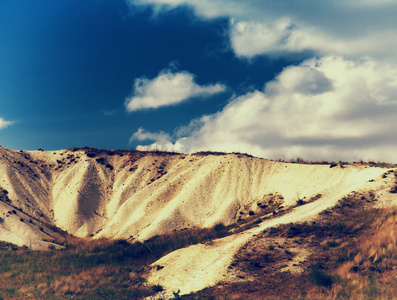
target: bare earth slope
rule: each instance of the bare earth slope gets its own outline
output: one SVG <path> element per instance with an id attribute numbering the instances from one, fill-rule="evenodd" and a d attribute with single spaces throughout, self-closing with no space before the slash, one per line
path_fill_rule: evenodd
<path id="1" fill-rule="evenodd" d="M 362 166 L 339 166 L 290 164 L 270 161 L 239 154 L 209 154 L 205 153 L 188 155 L 131 151 L 109 151 L 86 148 L 52 151 L 17 151 L 0 148 L 0 240 L 37 248 L 49 247 L 43 240 L 58 237 L 49 224 L 53 224 L 78 237 L 106 237 L 145 240 L 155 235 L 191 227 L 209 227 L 221 222 L 226 225 L 235 223 L 240 219 L 261 214 L 265 208 L 275 204 L 285 209 L 295 206 L 298 199 L 315 199 L 312 203 L 293 209 L 287 214 L 261 223 L 259 227 L 216 241 L 211 245 L 197 245 L 176 251 L 157 262 L 166 267 L 152 274 L 150 281 L 164 285 L 170 290 L 181 288 L 184 293 L 201 289 L 220 279 L 235 252 L 254 234 L 268 227 L 281 223 L 305 220 L 334 205 L 342 197 L 353 191 L 368 190 L 380 190 L 391 183 L 380 177 L 388 169 Z"/>
<path id="2" fill-rule="evenodd" d="M 298 165 L 288 165 L 272 163 L 272 177 L 262 183 L 269 189 L 285 195 L 285 205 L 295 206 L 287 213 L 277 218 L 268 219 L 251 229 L 216 241 L 209 245 L 194 245 L 187 248 L 178 250 L 162 258 L 152 265 L 161 265 L 163 268 L 153 268 L 148 281 L 153 284 L 161 284 L 170 292 L 180 290 L 184 294 L 200 290 L 227 278 L 228 270 L 234 256 L 240 248 L 244 246 L 250 239 L 267 228 L 282 224 L 293 222 L 307 221 L 322 211 L 333 206 L 343 197 L 352 192 L 360 192 L 371 191 L 378 196 L 378 206 L 395 205 L 397 199 L 388 193 L 393 183 L 392 179 L 382 178 L 381 175 L 385 173 L 385 169 L 359 167 L 352 167 L 332 169 L 328 166 Z M 322 197 L 315 201 L 302 206 L 296 206 L 296 193 L 302 198 L 308 198 L 318 193 L 322 193 Z M 284 169 L 289 169 L 287 174 Z"/>

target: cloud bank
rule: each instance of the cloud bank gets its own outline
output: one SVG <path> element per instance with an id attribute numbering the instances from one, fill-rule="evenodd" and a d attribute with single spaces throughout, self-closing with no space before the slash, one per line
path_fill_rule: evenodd
<path id="1" fill-rule="evenodd" d="M 195 83 L 193 74 L 186 72 L 173 73 L 169 70 L 163 70 L 157 77 L 151 80 L 143 77 L 135 80 L 133 95 L 125 100 L 125 104 L 127 111 L 131 112 L 150 108 L 154 109 L 160 107 L 174 105 L 182 102 L 194 97 L 208 97 L 227 90 L 225 86 L 219 83 L 211 85 L 207 85 L 201 86 Z"/>
<path id="2" fill-rule="evenodd" d="M 229 19 L 230 24 L 227 36 L 231 48 L 237 57 L 255 62 L 254 58 L 259 55 L 283 57 L 305 53 L 312 57 L 299 64 L 287 67 L 270 82 L 264 83 L 264 89 L 232 98 L 229 104 L 217 113 L 194 120 L 189 125 L 176 129 L 173 135 L 168 137 L 167 146 L 170 150 L 190 152 L 204 150 L 245 152 L 258 156 L 275 159 L 300 157 L 317 160 L 349 160 L 368 159 L 397 162 L 397 130 L 395 125 L 397 118 L 397 37 L 397 0 L 331 1 L 316 1 L 312 0 L 292 1 L 279 0 L 263 1 L 250 0 L 246 1 L 234 0 L 204 1 L 184 0 L 129 0 L 133 5 L 151 5 L 158 14 L 184 4 L 191 8 L 197 16 L 204 19 L 223 17 Z"/>
<path id="3" fill-rule="evenodd" d="M 230 19 L 230 30 L 228 34 L 232 48 L 237 56 L 250 57 L 263 54 L 283 55 L 287 52 L 298 52 L 311 50 L 324 55 L 366 55 L 396 58 L 397 34 L 397 0 L 391 0 L 377 1 L 373 0 L 357 1 L 359 0 L 345 1 L 341 0 L 329 1 L 304 0 L 298 1 L 275 0 L 265 1 L 250 0 L 246 1 L 234 0 L 221 0 L 217 1 L 205 0 L 200 1 L 190 0 L 129 0 L 131 4 L 139 6 L 152 6 L 157 13 L 173 9 L 184 4 L 191 7 L 198 17 L 207 19 L 225 17 Z"/>
<path id="4" fill-rule="evenodd" d="M 392 125 L 397 118 L 397 70 L 387 65 L 380 69 L 374 61 L 369 59 L 357 62 L 336 57 L 327 57 L 319 59 L 310 59 L 297 66 L 289 66 L 272 81 L 266 84 L 262 91 L 257 91 L 235 98 L 221 111 L 216 114 L 203 117 L 182 128 L 177 129 L 173 137 L 175 142 L 171 143 L 172 138 L 168 136 L 160 138 L 153 134 L 146 133 L 142 136 L 142 128 L 134 135 L 136 141 L 154 140 L 156 147 L 173 151 L 190 152 L 206 150 L 250 153 L 257 156 L 271 158 L 295 158 L 300 157 L 317 160 L 327 159 L 344 160 L 366 159 L 396 161 L 396 152 L 397 129 Z"/>

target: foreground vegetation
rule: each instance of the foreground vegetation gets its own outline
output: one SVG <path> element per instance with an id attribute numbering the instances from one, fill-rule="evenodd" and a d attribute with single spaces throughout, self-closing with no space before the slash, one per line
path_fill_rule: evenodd
<path id="1" fill-rule="evenodd" d="M 74 299 L 135 299 L 152 295 L 162 290 L 162 287 L 157 285 L 153 286 L 148 285 L 144 277 L 149 265 L 161 257 L 179 248 L 225 236 L 228 232 L 228 228 L 220 224 L 208 229 L 194 229 L 178 231 L 168 235 L 154 237 L 143 243 L 139 242 L 131 243 L 124 240 L 113 241 L 105 239 L 96 240 L 82 239 L 67 237 L 63 250 L 32 251 L 25 247 L 21 248 L 8 243 L 0 243 L 0 299 L 24 299 L 28 298 L 41 299 L 70 299 L 72 295 Z"/>
<path id="2" fill-rule="evenodd" d="M 375 193 L 361 194 L 355 193 L 339 201 L 337 206 L 322 213 L 319 218 L 310 222 L 285 224 L 268 230 L 257 236 L 241 249 L 229 268 L 236 278 L 231 282 L 224 282 L 194 294 L 183 296 L 182 299 L 392 299 L 397 293 L 397 285 L 395 278 L 397 271 L 397 208 L 375 209 L 371 204 L 376 201 Z"/>

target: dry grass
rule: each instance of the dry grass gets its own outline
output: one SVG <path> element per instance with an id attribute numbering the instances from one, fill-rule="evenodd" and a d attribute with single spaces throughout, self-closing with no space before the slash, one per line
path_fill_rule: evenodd
<path id="1" fill-rule="evenodd" d="M 209 241 L 229 234 L 230 228 L 218 223 L 213 228 L 201 229 L 192 229 L 177 231 L 167 235 L 154 237 L 142 243 L 140 242 L 130 243 L 124 240 L 78 238 L 65 234 L 63 244 L 64 250 L 32 251 L 27 248 L 20 248 L 12 244 L 0 243 L 0 299 L 70 299 L 71 295 L 75 299 L 136 299 L 155 294 L 159 290 L 147 284 L 144 278 L 149 265 L 161 257 L 177 249 L 193 244 Z"/>
<path id="2" fill-rule="evenodd" d="M 343 168 L 348 165 L 357 165 L 370 167 L 389 168 L 396 168 L 397 164 L 395 164 L 383 162 L 377 161 L 379 162 L 371 161 L 365 161 L 363 160 L 350 162 L 342 161 L 337 162 L 333 161 L 324 161 L 326 160 L 318 161 L 307 160 L 297 157 L 299 158 L 289 160 L 281 159 L 276 160 L 279 162 L 290 163 L 299 164 L 320 165 L 330 165 L 330 167 L 339 167 Z"/>
<path id="3" fill-rule="evenodd" d="M 371 204 L 377 199 L 373 191 L 365 194 L 354 193 L 343 199 L 333 208 L 326 211 L 317 219 L 311 222 L 286 224 L 265 231 L 250 241 L 236 256 L 229 269 L 236 279 L 231 282 L 221 282 L 216 286 L 181 298 L 185 299 L 388 299 L 397 294 L 397 285 L 394 280 L 397 273 L 397 209 L 374 209 Z"/>
<path id="4" fill-rule="evenodd" d="M 132 271 L 142 269 L 142 265 L 138 262 L 128 258 L 124 259 L 124 264 L 117 260 L 115 256 L 107 252 L 113 244 L 106 246 L 98 246 L 92 250 L 83 246 L 79 248 L 70 247 L 64 250 L 50 250 L 46 252 L 32 251 L 24 249 L 0 251 L 0 299 L 70 299 L 71 295 L 75 299 L 132 299 L 153 294 L 151 287 L 142 282 L 130 282 L 130 275 Z"/>

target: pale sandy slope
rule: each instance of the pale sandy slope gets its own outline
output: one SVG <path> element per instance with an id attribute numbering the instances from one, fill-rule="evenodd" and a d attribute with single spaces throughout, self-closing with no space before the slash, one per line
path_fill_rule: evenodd
<path id="1" fill-rule="evenodd" d="M 320 193 L 322 206 L 332 205 L 338 196 L 360 187 L 373 177 L 379 177 L 386 169 L 357 167 L 331 168 L 327 165 L 322 166 L 287 164 L 235 154 L 215 155 L 177 155 L 162 153 L 103 151 L 92 149 L 82 149 L 51 151 L 37 151 L 23 152 L 0 148 L 0 187 L 7 191 L 11 203 L 2 202 L 0 230 L 3 237 L 7 231 L 7 240 L 22 245 L 31 245 L 33 241 L 41 242 L 44 238 L 41 231 L 30 223 L 14 225 L 16 218 L 11 218 L 5 205 L 12 205 L 28 215 L 44 223 L 52 223 L 72 234 L 82 237 L 101 237 L 126 238 L 143 240 L 158 234 L 170 232 L 175 229 L 195 227 L 208 227 L 220 222 L 227 224 L 235 223 L 239 216 L 246 216 L 251 210 L 257 213 L 260 209 L 256 203 L 263 200 L 264 195 L 275 193 L 282 195 L 287 206 L 295 203 L 298 198 L 309 198 Z M 312 214 L 317 209 L 314 204 L 312 211 L 303 213 Z M 25 229 L 25 225 L 32 228 Z"/>
<path id="2" fill-rule="evenodd" d="M 21 246 L 25 246 L 35 249 L 48 249 L 49 246 L 58 247 L 57 245 L 50 242 L 54 239 L 60 239 L 60 235 L 47 225 L 51 223 L 51 205 L 49 196 L 51 177 L 49 174 L 45 174 L 37 165 L 32 163 L 24 157 L 28 154 L 24 153 L 0 148 L 0 240 Z"/>
<path id="3" fill-rule="evenodd" d="M 296 192 L 301 195 L 310 195 L 322 192 L 323 196 L 315 202 L 294 208 L 291 212 L 281 217 L 261 223 L 260 226 L 241 233 L 217 240 L 213 243 L 205 245 L 201 244 L 178 250 L 162 258 L 153 264 L 163 266 L 159 271 L 154 267 L 149 277 L 149 284 L 159 284 L 165 287 L 168 294 L 171 298 L 173 291 L 180 291 L 184 294 L 200 290 L 206 287 L 211 286 L 224 279 L 234 255 L 248 240 L 265 229 L 283 223 L 306 221 L 320 212 L 336 204 L 339 199 L 353 191 L 376 191 L 379 198 L 379 205 L 386 202 L 390 205 L 392 200 L 388 191 L 394 179 L 382 179 L 380 175 L 384 173 L 384 169 L 370 168 L 357 168 L 337 169 L 333 170 L 311 166 L 287 166 L 289 174 L 283 173 L 279 167 L 279 173 L 273 173 L 273 180 L 267 182 L 269 188 L 289 196 L 288 199 L 293 199 Z"/>

